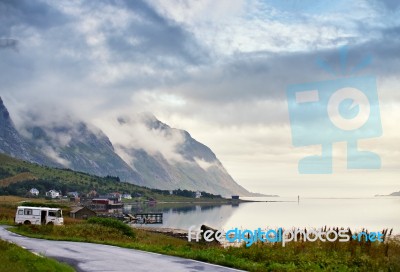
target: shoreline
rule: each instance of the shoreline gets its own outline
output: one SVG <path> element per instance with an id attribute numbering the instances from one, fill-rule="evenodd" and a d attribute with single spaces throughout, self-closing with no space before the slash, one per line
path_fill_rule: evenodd
<path id="1" fill-rule="evenodd" d="M 234 200 L 226 199 L 228 200 L 208 201 L 210 200 L 204 201 L 187 201 L 189 200 L 181 201 L 177 200 L 171 201 L 156 201 L 155 204 L 192 204 L 196 205 L 203 204 L 227 205 L 230 204 L 251 203 L 262 202 L 262 203 L 271 202 L 298 202 L 294 200 Z M 123 202 L 124 205 L 136 205 L 146 203 L 148 202 Z"/>
<path id="2" fill-rule="evenodd" d="M 166 228 L 158 227 L 152 227 L 140 226 L 136 226 L 132 224 L 128 224 L 134 229 L 142 230 L 155 233 L 159 233 L 163 234 L 177 238 L 183 239 L 187 239 L 188 233 L 188 231 L 186 230 L 175 228 L 170 228 L 164 227 Z"/>

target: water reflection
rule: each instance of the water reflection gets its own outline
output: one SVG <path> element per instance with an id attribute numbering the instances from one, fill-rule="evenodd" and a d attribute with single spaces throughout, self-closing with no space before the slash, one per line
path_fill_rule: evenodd
<path id="1" fill-rule="evenodd" d="M 227 206 L 238 207 L 238 204 L 233 205 L 209 204 L 210 203 L 203 204 L 181 203 L 162 203 L 154 205 L 149 205 L 145 203 L 139 203 L 135 205 L 129 204 L 124 206 L 124 211 L 127 212 L 132 213 L 155 212 L 176 213 L 180 214 L 184 214 L 194 212 L 205 212 L 209 210 L 222 208 L 220 206 Z"/>
<path id="2" fill-rule="evenodd" d="M 147 225 L 151 227 L 162 227 L 186 229 L 193 225 L 200 227 L 200 225 L 204 224 L 216 227 L 222 227 L 228 220 L 238 206 L 209 204 L 198 204 L 194 205 L 190 203 L 164 203 L 153 206 L 149 206 L 144 204 L 132 205 L 125 205 L 124 212 L 133 214 L 146 212 L 153 213 L 163 213 L 163 225 Z"/>
<path id="3" fill-rule="evenodd" d="M 125 205 L 125 212 L 133 213 L 156 212 L 164 214 L 164 221 L 162 225 L 147 225 L 151 227 L 162 227 L 186 229 L 193 225 L 199 227 L 203 224 L 216 228 L 225 230 L 236 227 L 249 229 L 282 227 L 286 228 L 297 227 L 321 227 L 326 225 L 333 227 L 350 227 L 355 230 L 365 227 L 374 232 L 386 228 L 394 228 L 394 233 L 400 233 L 400 197 L 388 198 L 340 199 L 301 199 L 299 204 L 296 197 L 292 199 L 279 198 L 282 202 L 262 202 L 242 203 L 234 205 L 193 204 L 189 203 L 167 203 L 150 206 L 144 205 Z M 257 199 L 270 201 L 272 199 Z M 273 201 L 278 200 L 274 197 Z"/>

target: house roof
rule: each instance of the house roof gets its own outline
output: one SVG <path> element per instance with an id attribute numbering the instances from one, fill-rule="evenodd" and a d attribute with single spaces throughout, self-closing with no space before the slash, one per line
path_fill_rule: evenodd
<path id="1" fill-rule="evenodd" d="M 85 207 L 75 207 L 72 211 L 71 209 L 71 213 L 76 213 L 85 208 L 89 210 L 91 210 L 89 208 Z"/>
<path id="2" fill-rule="evenodd" d="M 79 211 L 85 207 L 75 207 L 73 210 L 72 209 L 70 213 L 75 213 Z"/>
<path id="3" fill-rule="evenodd" d="M 76 207 L 72 210 L 71 211 L 70 213 L 76 213 L 81 210 L 86 208 L 86 209 L 91 211 L 95 213 L 96 213 L 96 212 L 84 206 L 78 206 L 80 207 Z"/>

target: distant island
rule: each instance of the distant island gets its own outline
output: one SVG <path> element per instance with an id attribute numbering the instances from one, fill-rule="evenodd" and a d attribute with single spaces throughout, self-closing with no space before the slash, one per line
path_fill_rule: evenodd
<path id="1" fill-rule="evenodd" d="M 394 192 L 388 195 L 375 195 L 375 197 L 386 196 L 400 196 L 400 191 L 396 192 Z"/>
<path id="2" fill-rule="evenodd" d="M 251 193 L 253 194 L 252 197 L 279 197 L 279 195 L 273 195 L 258 193 Z"/>

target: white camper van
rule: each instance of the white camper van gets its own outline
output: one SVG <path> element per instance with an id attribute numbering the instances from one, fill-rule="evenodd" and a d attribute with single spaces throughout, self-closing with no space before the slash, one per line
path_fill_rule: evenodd
<path id="1" fill-rule="evenodd" d="M 64 222 L 62 214 L 62 210 L 58 208 L 38 207 L 32 207 L 18 206 L 15 218 L 15 223 L 20 224 L 24 224 L 47 225 L 63 225 Z"/>

